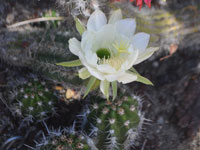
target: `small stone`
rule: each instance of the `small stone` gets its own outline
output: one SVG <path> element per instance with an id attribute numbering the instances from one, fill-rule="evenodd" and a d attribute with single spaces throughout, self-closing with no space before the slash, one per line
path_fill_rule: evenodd
<path id="1" fill-rule="evenodd" d="M 163 117 L 159 117 L 157 121 L 157 123 L 162 125 L 163 123 L 164 125 L 164 118 Z"/>
<path id="2" fill-rule="evenodd" d="M 155 68 L 159 67 L 159 63 L 156 61 L 152 63 L 152 66 Z"/>
<path id="3" fill-rule="evenodd" d="M 13 22 L 15 17 L 14 16 L 13 14 L 8 14 L 6 18 L 6 22 L 9 24 Z"/>
<path id="4" fill-rule="evenodd" d="M 63 89 L 59 91 L 61 94 L 65 94 L 67 92 L 65 91 L 67 90 Z"/>

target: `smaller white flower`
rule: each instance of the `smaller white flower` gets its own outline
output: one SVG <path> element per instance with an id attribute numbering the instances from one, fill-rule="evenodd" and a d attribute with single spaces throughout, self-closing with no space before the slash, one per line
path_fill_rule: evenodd
<path id="1" fill-rule="evenodd" d="M 146 84 L 152 84 L 149 80 L 141 76 L 131 67 L 145 60 L 151 56 L 158 48 L 152 48 L 154 47 L 147 48 L 149 42 L 150 36 L 149 34 L 141 32 L 134 35 L 136 24 L 135 20 L 131 18 L 122 19 L 122 15 L 121 10 L 117 10 L 113 13 L 108 21 L 104 13 L 101 10 L 97 9 L 92 13 L 87 23 L 87 30 L 77 18 L 76 20 L 76 25 L 78 30 L 82 36 L 81 42 L 75 38 L 69 39 L 69 48 L 71 52 L 79 57 L 80 61 L 70 62 L 78 65 L 82 64 L 84 67 L 79 70 L 79 77 L 83 79 L 91 78 L 88 85 L 86 93 L 87 94 L 95 82 L 95 78 L 101 81 L 100 85 L 100 89 L 105 96 L 109 99 L 109 91 L 110 83 L 112 83 L 113 93 L 113 97 L 116 97 L 117 90 L 117 86 L 116 82 L 120 82 L 124 84 L 136 81 L 142 82 Z M 63 63 L 59 63 L 59 65 L 66 66 L 70 64 Z"/>

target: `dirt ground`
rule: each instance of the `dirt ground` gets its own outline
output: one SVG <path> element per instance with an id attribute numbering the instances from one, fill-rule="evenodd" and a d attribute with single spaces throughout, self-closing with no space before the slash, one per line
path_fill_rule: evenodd
<path id="1" fill-rule="evenodd" d="M 151 80 L 154 84 L 154 86 L 148 86 L 138 83 L 132 83 L 125 86 L 129 91 L 141 96 L 143 99 L 145 116 L 151 121 L 145 127 L 145 133 L 143 134 L 141 142 L 138 146 L 138 150 L 200 150 L 200 73 L 200 47 L 193 45 L 188 47 L 180 46 L 173 55 L 163 60 L 159 59 L 167 54 L 161 50 L 153 59 L 135 66 L 139 73 Z M 42 16 L 50 9 L 58 9 L 57 5 L 51 0 L 47 1 L 43 0 L 35 0 L 31 1 L 27 0 L 0 0 L 0 51 L 6 50 L 3 44 L 17 38 L 17 34 L 26 32 L 27 28 L 32 31 L 39 30 L 44 33 L 46 27 L 46 23 L 36 23 L 23 27 L 15 29 L 14 31 L 6 28 L 6 26 L 17 22 Z M 0 136 L 10 137 L 7 131 L 12 129 L 15 124 L 11 124 L 9 119 L 9 111 L 5 108 L 5 104 L 0 101 L 0 115 L 4 123 L 4 128 L 0 128 Z M 0 59 L 0 93 L 4 90 L 7 83 L 9 70 L 19 72 L 19 69 L 17 69 L 11 65 Z M 22 42 L 24 49 L 31 49 L 33 45 Z M 17 55 L 24 54 L 24 50 L 18 49 Z M 183 41 L 179 44 L 181 45 L 187 44 L 188 39 Z M 28 37 L 27 41 L 30 42 L 32 39 Z M 19 66 L 24 66 L 20 64 Z"/>

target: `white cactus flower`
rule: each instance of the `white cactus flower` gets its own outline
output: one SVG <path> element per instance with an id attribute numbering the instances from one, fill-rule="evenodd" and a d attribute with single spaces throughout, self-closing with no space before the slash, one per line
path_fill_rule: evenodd
<path id="1" fill-rule="evenodd" d="M 146 33 L 141 32 L 134 35 L 136 24 L 135 19 L 127 18 L 122 20 L 122 15 L 121 10 L 117 10 L 113 13 L 108 21 L 104 13 L 101 10 L 97 9 L 92 13 L 87 23 L 87 29 L 83 26 L 79 20 L 76 20 L 78 30 L 82 36 L 81 42 L 75 38 L 69 39 L 69 48 L 71 52 L 79 57 L 80 61 L 79 63 L 85 66 L 79 70 L 79 78 L 85 79 L 91 76 L 101 81 L 100 88 L 104 95 L 108 98 L 109 96 L 109 91 L 110 83 L 112 83 L 114 99 L 116 96 L 116 91 L 115 93 L 117 86 L 116 81 L 120 82 L 124 84 L 136 81 L 142 82 L 148 84 L 152 84 L 149 80 L 139 75 L 132 67 L 132 66 L 137 64 L 145 60 L 151 56 L 158 48 L 147 48 L 148 42 L 149 44 L 150 35 Z M 90 80 L 90 84 L 94 84 L 95 80 L 94 78 Z M 61 63 L 60 62 L 58 65 L 67 66 Z"/>

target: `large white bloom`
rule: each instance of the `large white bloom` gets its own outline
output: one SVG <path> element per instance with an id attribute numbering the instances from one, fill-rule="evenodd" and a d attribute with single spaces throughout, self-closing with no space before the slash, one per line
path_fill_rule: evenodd
<path id="1" fill-rule="evenodd" d="M 84 66 L 79 72 L 79 76 L 83 79 L 85 79 L 91 76 L 101 80 L 100 89 L 105 94 L 106 88 L 109 82 L 119 81 L 125 84 L 130 82 L 137 81 L 138 76 L 129 70 L 132 66 L 137 64 L 143 61 L 151 56 L 158 48 L 147 48 L 149 41 L 150 36 L 146 33 L 141 32 L 134 35 L 136 24 L 135 19 L 127 18 L 122 20 L 122 15 L 121 10 L 118 10 L 113 13 L 108 21 L 105 15 L 101 10 L 97 9 L 92 14 L 89 19 L 87 23 L 87 29 L 83 32 L 81 42 L 75 38 L 69 39 L 69 48 L 72 53 L 78 56 Z"/>

